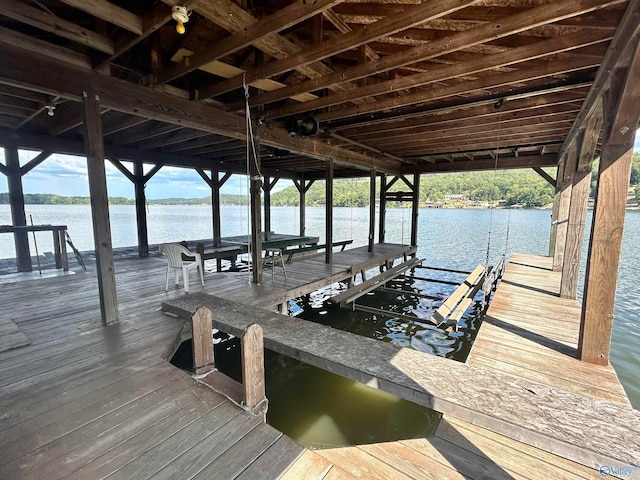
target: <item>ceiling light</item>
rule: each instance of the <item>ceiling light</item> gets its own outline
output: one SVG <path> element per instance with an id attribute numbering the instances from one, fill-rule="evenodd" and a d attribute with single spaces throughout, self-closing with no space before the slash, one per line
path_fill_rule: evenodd
<path id="1" fill-rule="evenodd" d="M 55 113 L 54 111 L 56 107 L 53 105 L 47 105 L 44 107 L 48 110 L 47 111 L 48 116 L 52 117 L 56 114 Z"/>
<path id="2" fill-rule="evenodd" d="M 189 14 L 187 9 L 183 6 L 176 5 L 172 7 L 172 16 L 173 20 L 177 22 L 176 25 L 176 29 L 177 33 L 181 34 L 185 34 L 185 28 L 184 24 L 189 21 Z"/>

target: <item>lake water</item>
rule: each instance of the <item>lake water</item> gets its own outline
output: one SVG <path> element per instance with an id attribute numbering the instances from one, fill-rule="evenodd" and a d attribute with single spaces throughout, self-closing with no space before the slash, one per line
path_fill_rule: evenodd
<path id="1" fill-rule="evenodd" d="M 470 270 L 485 260 L 489 243 L 490 264 L 495 264 L 503 253 L 521 252 L 546 255 L 548 251 L 550 220 L 550 210 L 503 210 L 421 209 L 419 219 L 419 256 L 426 259 L 425 264 L 453 269 Z M 627 211 L 615 308 L 611 360 L 634 406 L 640 409 L 640 379 L 637 374 L 640 364 L 640 293 L 635 283 L 640 269 L 640 250 L 637 243 L 640 238 L 640 211 Z M 189 239 L 211 238 L 211 206 L 152 206 L 148 209 L 149 239 L 151 244 Z M 26 205 L 27 218 L 31 215 L 35 224 L 66 224 L 76 246 L 81 250 L 93 250 L 91 218 L 88 206 L 58 206 Z M 334 240 L 354 239 L 353 246 L 367 245 L 368 232 L 368 208 L 334 208 Z M 133 206 L 111 206 L 110 211 L 114 247 L 132 246 L 136 244 L 135 210 Z M 387 242 L 408 243 L 410 238 L 410 209 L 387 209 Z M 248 212 L 246 207 L 224 206 L 222 210 L 222 236 L 246 234 L 248 230 Z M 272 212 L 272 230 L 283 233 L 297 233 L 299 229 L 298 210 L 293 207 L 273 207 Z M 307 207 L 307 235 L 318 235 L 323 242 L 324 220 L 324 209 Z M 11 258 L 15 256 L 12 235 L 0 235 L 0 258 Z M 403 328 L 400 323 L 377 326 L 373 334 L 391 339 L 393 335 Z M 38 233 L 39 252 L 52 251 L 52 242 L 50 233 Z M 11 223 L 9 205 L 0 205 L 0 225 Z M 433 294 L 447 296 L 447 286 L 440 286 Z M 322 298 L 310 298 L 311 303 L 322 304 Z M 491 229 L 491 241 L 487 242 L 489 229 Z M 386 398 L 382 402 L 392 402 Z"/>

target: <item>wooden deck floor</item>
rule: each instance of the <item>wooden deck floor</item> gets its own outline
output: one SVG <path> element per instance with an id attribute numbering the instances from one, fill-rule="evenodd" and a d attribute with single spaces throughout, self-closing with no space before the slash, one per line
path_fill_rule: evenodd
<path id="1" fill-rule="evenodd" d="M 142 259 L 120 259 L 115 263 L 121 323 L 104 329 L 100 321 L 95 265 L 89 265 L 89 271 L 63 275 L 16 274 L 0 277 L 0 314 L 30 340 L 29 345 L 0 352 L 0 479 L 12 479 L 175 478 L 266 479 L 279 477 L 305 449 L 277 431 L 160 358 L 181 327 L 181 323 L 159 312 L 161 302 L 183 294 L 182 286 L 163 291 L 166 261 L 159 256 Z M 390 255 L 405 248 L 394 245 L 379 245 L 375 254 L 361 251 L 339 253 L 331 267 L 315 258 L 287 266 L 288 279 L 277 276 L 274 283 L 267 274 L 262 285 L 249 287 L 245 273 L 207 274 L 205 288 L 192 282 L 192 291 L 203 291 L 254 304 L 273 306 L 294 295 L 312 291 L 329 282 L 349 277 L 351 265 Z M 326 478 L 349 478 L 349 475 L 308 451 L 302 461 L 323 464 Z"/>
<path id="2" fill-rule="evenodd" d="M 28 338 L 32 344 L 0 353 L 0 478 L 14 479 L 29 478 L 175 478 L 178 471 L 181 478 L 279 478 L 294 479 L 385 478 L 403 479 L 444 478 L 602 478 L 598 472 L 454 418 L 444 418 L 435 437 L 311 452 L 201 385 L 160 358 L 181 324 L 157 311 L 163 300 L 182 295 L 182 287 L 164 293 L 164 259 L 150 258 L 116 261 L 121 323 L 108 329 L 100 326 L 95 273 L 91 271 L 62 276 L 13 282 L 10 275 L 0 281 L 0 301 L 3 317 L 10 319 Z M 534 312 L 541 317 L 540 305 L 555 306 L 556 275 L 544 269 L 544 259 L 515 255 L 490 311 L 491 320 L 483 325 L 469 362 L 497 360 L 510 341 L 508 335 L 515 335 L 519 350 L 491 368 L 501 368 L 504 373 L 522 372 L 522 378 L 531 379 L 536 362 L 525 368 L 513 362 L 523 356 L 521 351 L 553 356 L 554 362 L 568 359 L 567 372 L 581 372 L 567 353 L 575 352 L 575 333 L 533 326 L 531 319 L 513 314 L 523 309 L 521 289 L 541 295 Z M 332 279 L 349 275 L 349 265 L 372 258 L 367 252 L 359 252 L 351 259 L 340 255 L 330 269 L 319 258 L 287 265 L 288 278 L 266 276 L 262 286 L 249 288 L 246 274 L 208 274 L 204 289 L 192 281 L 192 291 L 202 291 L 257 305 L 275 306 L 286 296 L 301 290 L 316 288 L 306 272 Z M 580 393 L 624 404 L 626 399 L 611 369 L 581 376 L 603 374 L 611 384 L 599 382 L 598 388 L 564 374 L 561 369 L 536 373 L 536 380 Z M 521 323 L 509 334 L 504 323 L 510 314 Z M 522 328 L 533 332 L 533 338 L 523 341 Z M 518 264 L 534 261 L 542 263 L 527 267 Z M 540 270 L 537 276 L 526 269 Z M 484 328 L 504 330 L 495 333 Z"/>
<path id="3" fill-rule="evenodd" d="M 491 304 L 467 361 L 471 365 L 492 369 L 537 382 L 626 406 L 631 405 L 612 366 L 605 367 L 581 362 L 576 358 L 580 319 L 580 306 L 577 301 L 559 298 L 560 272 L 551 271 L 552 258 L 514 253 L 509 263 L 503 279 Z"/>
<path id="4" fill-rule="evenodd" d="M 466 363 L 482 368 L 493 369 L 510 375 L 626 406 L 631 406 L 612 368 L 584 364 L 575 358 L 580 312 L 577 302 L 559 299 L 559 274 L 551 271 L 551 258 L 514 253 Z M 450 416 L 444 416 L 434 438 L 425 438 L 317 451 L 320 456 L 358 478 L 387 479 L 473 479 L 604 478 L 598 470 L 589 468 Z M 640 471 L 634 470 L 627 478 L 640 478 Z"/>

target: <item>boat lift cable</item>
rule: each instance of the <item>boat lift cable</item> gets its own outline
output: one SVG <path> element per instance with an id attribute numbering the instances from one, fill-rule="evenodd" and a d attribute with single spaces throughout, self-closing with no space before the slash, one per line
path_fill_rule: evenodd
<path id="1" fill-rule="evenodd" d="M 251 236 L 251 181 L 260 180 L 262 175 L 258 161 L 258 151 L 257 153 L 249 102 L 249 89 L 246 80 L 246 71 L 243 74 L 243 86 L 245 97 L 245 109 L 246 129 L 247 147 L 246 152 L 247 186 L 247 195 L 249 195 L 249 200 L 247 204 L 247 227 L 248 253 L 250 261 L 252 261 L 253 255 L 250 238 Z M 256 173 L 253 177 L 251 173 L 251 163 L 253 161 Z M 249 283 L 251 283 L 251 269 L 249 269 Z"/>

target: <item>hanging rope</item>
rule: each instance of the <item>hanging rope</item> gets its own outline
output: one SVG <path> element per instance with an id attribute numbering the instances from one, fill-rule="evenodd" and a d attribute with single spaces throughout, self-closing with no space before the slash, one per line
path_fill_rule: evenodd
<path id="1" fill-rule="evenodd" d="M 249 102 L 249 90 L 246 81 L 246 72 L 243 72 L 243 86 L 245 97 L 245 109 L 246 131 L 247 144 L 246 153 L 247 192 L 249 199 L 247 206 L 247 250 L 249 258 L 249 262 L 251 265 L 253 257 L 251 237 L 251 181 L 255 180 L 259 180 L 262 176 L 258 162 L 258 154 L 256 148 L 250 109 Z M 256 173 L 255 177 L 251 175 L 251 161 L 253 161 Z M 248 269 L 249 283 L 251 283 L 251 268 Z"/>
<path id="2" fill-rule="evenodd" d="M 494 110 L 499 111 L 498 124 L 497 139 L 496 146 L 494 164 L 494 179 L 493 184 L 496 185 L 496 181 L 497 173 L 499 150 L 500 144 L 501 122 L 501 117 L 502 113 L 500 109 L 504 101 L 503 99 L 499 99 L 494 105 Z M 490 211 L 490 220 L 489 225 L 487 246 L 485 262 L 485 267 L 489 268 L 489 263 L 491 247 L 491 242 L 493 222 L 493 207 Z"/>

